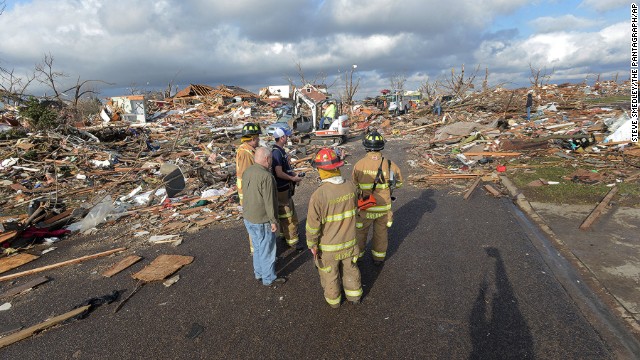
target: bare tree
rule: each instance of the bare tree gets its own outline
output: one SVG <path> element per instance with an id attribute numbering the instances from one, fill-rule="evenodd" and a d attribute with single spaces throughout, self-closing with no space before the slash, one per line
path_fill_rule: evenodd
<path id="1" fill-rule="evenodd" d="M 43 61 L 35 65 L 36 76 L 37 80 L 44 85 L 50 88 L 53 92 L 54 97 L 58 100 L 62 101 L 61 96 L 63 92 L 60 92 L 57 87 L 60 78 L 68 77 L 68 75 L 62 72 L 54 71 L 53 66 L 54 58 L 50 53 L 44 55 Z"/>
<path id="2" fill-rule="evenodd" d="M 14 74 L 14 69 L 9 70 L 4 68 L 0 67 L 0 88 L 7 96 L 12 97 L 17 100 L 23 97 L 25 92 L 27 88 L 35 78 L 35 73 L 27 74 L 25 78 L 19 77 Z"/>
<path id="3" fill-rule="evenodd" d="M 431 81 L 428 77 L 420 83 L 419 89 L 423 96 L 423 98 L 430 100 L 434 98 L 436 94 L 437 90 L 437 82 L 435 81 Z"/>
<path id="4" fill-rule="evenodd" d="M 166 88 L 163 93 L 164 99 L 170 98 L 172 93 L 173 88 L 175 87 L 175 91 L 177 94 L 178 88 L 178 86 L 173 84 L 180 71 L 178 71 L 174 76 L 168 83 Z"/>
<path id="5" fill-rule="evenodd" d="M 105 81 L 99 80 L 83 80 L 82 82 L 79 76 L 75 85 L 65 90 L 64 93 L 69 91 L 74 90 L 74 96 L 72 102 L 73 107 L 76 108 L 80 99 L 88 96 L 91 97 L 100 93 L 96 88 L 92 87 L 84 86 L 93 83 L 101 83 L 109 85 L 114 85 L 113 83 L 109 83 Z"/>
<path id="6" fill-rule="evenodd" d="M 554 68 L 549 72 L 546 67 L 538 68 L 540 67 L 535 67 L 529 62 L 530 71 L 530 75 L 529 79 L 532 87 L 537 88 L 543 85 L 548 83 L 554 71 Z"/>
<path id="7" fill-rule="evenodd" d="M 404 72 L 400 73 L 393 73 L 389 78 L 390 83 L 392 90 L 396 90 L 400 91 L 404 89 L 404 85 L 406 82 L 407 78 L 406 74 Z"/>
<path id="8" fill-rule="evenodd" d="M 348 105 L 353 105 L 353 99 L 358 90 L 360 80 L 359 76 L 354 83 L 353 76 L 354 72 L 356 71 L 357 65 L 353 64 L 351 68 L 347 71 L 342 72 L 342 75 L 345 87 L 344 90 L 344 103 Z"/>
<path id="9" fill-rule="evenodd" d="M 3 13 L 6 7 L 6 4 L 4 0 L 2 1 L 0 1 L 0 16 Z"/>
<path id="10" fill-rule="evenodd" d="M 294 61 L 295 65 L 300 88 L 308 84 L 319 85 L 325 85 L 328 89 L 334 86 L 338 79 L 337 78 L 332 81 L 331 84 L 327 84 L 327 75 L 325 72 L 321 71 L 318 72 L 310 82 L 306 76 L 300 61 Z M 285 79 L 289 84 L 290 86 L 295 87 L 297 86 L 296 82 L 291 75 L 286 75 Z"/>
<path id="11" fill-rule="evenodd" d="M 489 75 L 488 68 L 485 68 L 485 76 L 482 85 L 482 91 L 486 91 L 488 88 L 488 79 Z"/>
<path id="12" fill-rule="evenodd" d="M 140 88 L 136 82 L 132 82 L 127 89 L 129 91 L 129 95 L 140 95 L 144 94 L 144 91 Z"/>
<path id="13" fill-rule="evenodd" d="M 471 75 L 467 76 L 465 75 L 465 71 L 464 64 L 462 64 L 460 74 L 456 74 L 454 67 L 451 70 L 451 76 L 445 80 L 445 81 L 442 85 L 443 88 L 451 94 L 461 98 L 463 98 L 465 93 L 469 90 L 474 88 L 474 83 L 477 73 L 479 70 L 479 64 L 474 70 Z"/>

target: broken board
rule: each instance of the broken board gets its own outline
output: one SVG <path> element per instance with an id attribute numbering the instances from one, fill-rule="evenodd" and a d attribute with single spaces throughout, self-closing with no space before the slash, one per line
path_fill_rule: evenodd
<path id="1" fill-rule="evenodd" d="M 130 255 L 123 259 L 119 262 L 115 264 L 103 273 L 102 275 L 106 277 L 110 277 L 122 271 L 142 259 L 142 257 L 137 255 Z"/>
<path id="2" fill-rule="evenodd" d="M 16 255 L 0 259 L 0 274 L 18 267 L 22 265 L 30 262 L 40 257 L 38 256 L 26 253 L 21 253 Z"/>
<path id="3" fill-rule="evenodd" d="M 182 267 L 192 262 L 194 258 L 190 256 L 174 255 L 160 255 L 144 268 L 140 271 L 134 274 L 132 278 L 147 282 L 162 280 L 174 273 Z"/>
<path id="4" fill-rule="evenodd" d="M 45 276 L 37 278 L 23 284 L 10 289 L 0 294 L 0 299 L 10 297 L 16 295 L 34 288 L 40 285 L 49 281 L 50 279 Z"/>
<path id="5" fill-rule="evenodd" d="M 15 230 L 11 230 L 13 231 L 4 232 L 0 233 L 0 244 L 6 241 L 13 239 L 19 233 Z"/>

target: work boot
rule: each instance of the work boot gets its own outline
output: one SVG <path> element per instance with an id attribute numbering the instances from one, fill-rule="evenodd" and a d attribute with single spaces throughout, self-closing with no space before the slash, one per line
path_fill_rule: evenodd
<path id="1" fill-rule="evenodd" d="M 348 301 L 351 303 L 349 304 L 355 305 L 359 305 L 361 304 L 361 300 L 359 299 L 357 300 L 352 300 Z"/>
<path id="2" fill-rule="evenodd" d="M 297 251 L 301 251 L 305 249 L 304 245 L 299 241 L 300 242 L 296 243 L 295 248 Z"/>
<path id="3" fill-rule="evenodd" d="M 340 303 L 336 304 L 329 304 L 330 307 L 334 309 L 338 309 L 340 307 Z"/>
<path id="4" fill-rule="evenodd" d="M 374 265 L 379 267 L 383 265 L 384 263 L 384 261 L 378 260 L 374 260 L 373 263 Z"/>
<path id="5" fill-rule="evenodd" d="M 275 279 L 269 286 L 273 288 L 277 288 L 278 286 L 283 284 L 286 283 L 287 279 L 283 277 L 279 277 Z"/>

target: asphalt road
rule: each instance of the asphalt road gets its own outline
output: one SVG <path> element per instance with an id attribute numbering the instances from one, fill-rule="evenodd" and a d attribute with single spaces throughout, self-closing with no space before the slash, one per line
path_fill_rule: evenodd
<path id="1" fill-rule="evenodd" d="M 361 266 L 364 290 L 363 303 L 357 306 L 346 303 L 339 309 L 331 309 L 325 302 L 310 252 L 283 252 L 278 263 L 279 273 L 288 277 L 288 282 L 275 290 L 254 281 L 246 234 L 240 220 L 186 236 L 181 246 L 151 245 L 137 249 L 146 259 L 112 278 L 103 278 L 99 273 L 124 256 L 99 259 L 45 273 L 54 279 L 28 293 L 11 298 L 12 309 L 0 313 L 0 333 L 20 326 L 27 327 L 64 312 L 88 299 L 124 289 L 124 297 L 137 286 L 131 276 L 159 254 L 193 255 L 196 260 L 179 271 L 180 280 L 168 288 L 159 283 L 148 283 L 115 314 L 116 303 L 102 305 L 83 319 L 65 323 L 0 350 L 0 359 L 69 359 L 146 358 L 163 359 L 204 358 L 350 359 L 363 358 L 474 359 L 619 359 L 618 345 L 605 342 L 606 337 L 592 325 L 592 319 L 582 311 L 557 278 L 547 261 L 509 200 L 493 198 L 478 190 L 466 201 L 445 189 L 420 189 L 408 186 L 396 192 L 395 212 L 387 261 L 382 268 L 375 268 L 368 253 Z M 83 244 L 71 239 L 62 241 L 49 259 L 53 262 L 104 250 L 139 240 L 129 239 Z M 303 232 L 308 197 L 318 184 L 310 175 L 294 197 Z M 408 173 L 406 143 L 391 141 L 385 152 Z M 356 140 L 346 144 L 353 153 L 349 160 L 352 164 L 364 153 Z M 0 282 L 0 292 L 36 276 L 20 279 L 12 285 Z"/>

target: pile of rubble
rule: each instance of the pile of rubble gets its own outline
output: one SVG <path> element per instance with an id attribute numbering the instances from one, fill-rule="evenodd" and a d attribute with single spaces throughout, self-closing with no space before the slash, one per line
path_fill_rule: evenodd
<path id="1" fill-rule="evenodd" d="M 409 115 L 401 118 L 391 118 L 379 117 L 359 127 L 379 127 L 388 138 L 413 139 L 409 152 L 414 154 L 410 164 L 418 174 L 409 178 L 417 184 L 431 185 L 457 179 L 470 179 L 482 177 L 484 181 L 498 180 L 497 174 L 508 169 L 528 168 L 527 161 L 537 157 L 558 157 L 567 161 L 569 166 L 578 167 L 585 164 L 599 169 L 597 176 L 592 173 L 588 176 L 577 170 L 576 180 L 591 184 L 598 182 L 612 186 L 618 182 L 635 182 L 639 179 L 640 147 L 630 141 L 631 135 L 630 120 L 628 112 L 630 84 L 605 83 L 598 87 L 600 94 L 591 88 L 577 85 L 550 85 L 534 90 L 534 104 L 530 121 L 526 119 L 525 102 L 528 89 L 508 90 L 501 89 L 475 93 L 466 98 L 446 104 L 442 116 L 431 115 L 431 108 L 417 109 Z M 600 105 L 598 100 L 604 96 L 610 98 L 616 95 L 624 100 Z"/>
<path id="2" fill-rule="evenodd" d="M 181 234 L 187 231 L 196 231 L 213 223 L 237 219 L 241 216 L 235 188 L 235 154 L 242 125 L 250 120 L 265 127 L 275 121 L 272 99 L 261 99 L 247 91 L 236 87 L 213 88 L 202 85 L 190 85 L 170 101 L 150 101 L 143 125 L 125 121 L 122 112 L 122 104 L 115 101 L 98 117 L 56 131 L 34 132 L 23 138 L 0 141 L 0 242 L 6 255 L 43 238 L 52 241 L 71 232 L 89 233 L 125 221 L 129 224 L 120 236 L 144 238 L 153 243 L 164 242 L 179 243 Z M 429 106 L 418 106 L 403 116 L 392 116 L 372 106 L 356 105 L 349 109 L 352 138 L 375 127 L 388 138 L 410 140 L 413 159 L 408 162 L 416 174 L 408 178 L 419 186 L 461 179 L 497 179 L 497 173 L 522 165 L 514 159 L 553 155 L 608 169 L 598 181 L 639 181 L 637 166 L 640 149 L 623 136 L 629 118 L 622 105 L 603 107 L 592 101 L 603 95 L 629 94 L 629 84 L 603 83 L 596 89 L 576 85 L 544 86 L 534 90 L 534 111 L 530 122 L 524 118 L 527 89 L 510 90 L 498 89 L 477 92 L 444 105 L 442 116 L 433 115 Z M 295 137 L 289 150 L 298 168 L 307 169 L 313 148 L 297 146 Z M 2 115 L 5 126 L 16 127 L 19 123 L 16 109 L 5 104 Z"/>

